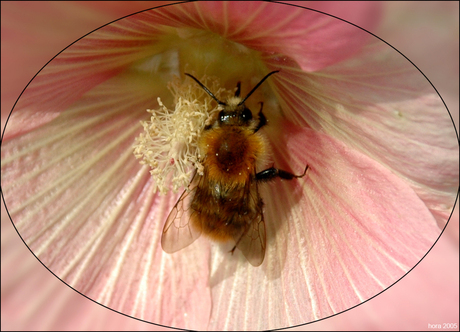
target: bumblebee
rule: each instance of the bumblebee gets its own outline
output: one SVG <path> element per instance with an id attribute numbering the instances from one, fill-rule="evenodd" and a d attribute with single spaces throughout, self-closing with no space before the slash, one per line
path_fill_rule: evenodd
<path id="1" fill-rule="evenodd" d="M 182 194 L 170 213 L 164 226 L 161 242 L 163 250 L 168 253 L 173 253 L 191 244 L 203 233 L 212 239 L 221 242 L 233 241 L 235 244 L 231 252 L 238 248 L 253 266 L 259 266 L 264 260 L 266 245 L 266 234 L 263 211 L 263 202 L 258 189 L 260 183 L 279 178 L 290 180 L 303 177 L 307 172 L 308 164 L 302 174 L 298 175 L 273 167 L 257 172 L 260 162 L 264 160 L 267 153 L 267 142 L 259 130 L 268 123 L 262 111 L 262 103 L 256 120 L 244 103 L 251 95 L 269 76 L 279 71 L 272 71 L 263 78 L 244 98 L 240 97 L 241 83 L 239 82 L 234 96 L 223 102 L 219 100 L 197 79 L 189 74 L 185 73 L 205 90 L 222 108 L 213 122 L 205 126 L 198 145 L 202 156 L 203 175 L 199 175 L 195 172 L 189 185 Z"/>

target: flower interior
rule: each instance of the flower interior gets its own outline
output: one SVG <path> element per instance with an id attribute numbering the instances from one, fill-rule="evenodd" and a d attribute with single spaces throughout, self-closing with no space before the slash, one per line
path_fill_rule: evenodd
<path id="1" fill-rule="evenodd" d="M 458 143 L 450 119 L 436 91 L 410 62 L 385 44 L 352 25 L 318 12 L 271 2 L 207 2 L 203 1 L 163 7 L 127 17 L 93 32 L 65 49 L 36 76 L 18 101 L 6 127 L 2 143 L 2 192 L 12 221 L 26 244 L 47 268 L 80 293 L 112 309 L 145 321 L 181 328 L 203 330 L 269 330 L 317 320 L 351 308 L 389 287 L 418 263 L 436 241 L 450 214 L 458 188 Z M 259 131 L 267 138 L 270 154 L 266 164 L 298 175 L 309 165 L 306 177 L 292 181 L 279 179 L 260 185 L 267 242 L 264 262 L 255 268 L 236 250 L 234 254 L 202 236 L 189 246 L 171 255 L 162 251 L 160 241 L 165 221 L 179 198 L 180 189 L 187 186 L 194 171 L 204 171 L 197 143 L 205 125 L 211 122 L 220 107 L 186 72 L 197 78 L 222 102 L 233 96 L 239 81 L 243 97 L 268 73 L 279 69 L 244 102 L 255 118 L 262 102 L 267 124 Z M 371 21 L 375 12 L 375 2 L 318 2 L 315 6 L 341 8 L 353 14 L 355 25 Z"/>

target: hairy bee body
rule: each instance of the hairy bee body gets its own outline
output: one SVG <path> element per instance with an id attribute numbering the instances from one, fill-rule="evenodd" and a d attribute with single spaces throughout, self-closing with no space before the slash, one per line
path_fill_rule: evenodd
<path id="1" fill-rule="evenodd" d="M 268 122 L 262 112 L 263 103 L 258 114 L 258 119 L 254 119 L 251 111 L 245 106 L 244 102 L 266 78 L 278 71 L 274 71 L 265 76 L 244 98 L 240 98 L 240 83 L 234 96 L 225 102 L 219 101 L 212 93 L 193 76 L 186 74 L 196 81 L 204 90 L 220 104 L 223 108 L 211 125 L 206 126 L 199 140 L 199 149 L 202 157 L 203 175 L 195 173 L 188 187 L 182 194 L 169 215 L 164 227 L 161 243 L 165 252 L 172 253 L 192 244 L 203 233 L 217 241 L 233 241 L 235 244 L 231 252 L 238 248 L 252 265 L 257 266 L 264 261 L 266 242 L 266 235 L 263 211 L 263 201 L 259 193 L 258 184 L 278 177 L 289 180 L 303 177 L 308 169 L 308 164 L 302 175 L 296 175 L 273 167 L 257 172 L 265 161 L 268 147 L 264 136 L 258 131 Z"/>
<path id="2" fill-rule="evenodd" d="M 236 126 L 227 126 L 205 131 L 199 145 L 200 149 L 205 157 L 203 163 L 209 174 L 209 179 L 228 183 L 228 186 L 239 185 L 248 181 L 255 176 L 254 171 L 255 167 L 260 165 L 262 160 L 265 160 L 266 151 L 267 151 L 265 138 L 259 133 L 253 133 L 254 129 Z"/>
<path id="3" fill-rule="evenodd" d="M 242 233 L 249 227 L 251 222 L 261 213 L 263 204 L 258 191 L 256 180 L 256 166 L 266 153 L 266 144 L 262 134 L 254 133 L 253 129 L 239 126 L 224 126 L 219 128 L 206 130 L 200 142 L 200 147 L 204 152 L 204 174 L 196 189 L 191 205 L 192 210 L 196 211 L 191 220 L 196 228 L 200 228 L 205 233 L 216 240 L 226 241 L 241 237 Z"/>

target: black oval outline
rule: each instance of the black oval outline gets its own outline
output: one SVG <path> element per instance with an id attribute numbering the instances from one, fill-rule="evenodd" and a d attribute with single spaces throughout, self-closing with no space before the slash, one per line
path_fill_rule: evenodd
<path id="1" fill-rule="evenodd" d="M 411 269 L 393 283 L 378 293 L 366 300 L 347 309 L 329 316 L 316 320 L 288 327 L 272 329 L 278 331 L 307 325 L 325 320 L 346 312 L 359 306 L 371 300 L 392 287 L 412 271 L 430 252 L 439 240 L 450 221 L 453 213 L 458 202 L 460 190 L 459 185 L 451 213 L 444 227 L 436 240 L 430 248 Z M 436 88 L 427 77 L 414 63 L 398 50 L 387 42 L 373 33 L 355 24 L 333 15 L 314 9 L 308 7 L 304 7 L 297 4 L 287 3 L 280 1 L 265 1 L 263 2 L 276 3 L 309 10 L 329 16 L 349 24 L 364 31 L 383 42 L 397 52 L 413 65 L 424 77 L 436 92 L 446 109 L 451 119 L 452 124 L 457 137 L 457 141 L 459 141 L 458 132 L 454 121 L 449 109 L 444 100 Z M 197 1 L 181 1 L 150 8 L 142 10 L 122 17 L 105 24 L 89 32 L 68 45 L 48 61 L 32 78 L 22 91 L 13 106 L 8 116 L 4 126 L 0 140 L 0 148 L 3 141 L 3 137 L 10 117 L 17 103 L 24 92 L 36 76 L 55 58 L 69 47 L 83 38 L 96 31 L 119 20 L 147 11 L 159 8 L 191 2 Z M 147 321 L 125 314 L 100 303 L 90 298 L 66 283 L 50 270 L 40 260 L 28 246 L 18 231 L 13 222 L 7 207 L 1 186 L 0 184 L 0 192 L 5 209 L 12 224 L 18 235 L 24 244 L 38 261 L 54 276 L 68 287 L 89 300 L 105 308 L 122 315 L 148 324 L 184 331 L 190 331 L 190 330 L 169 326 Z"/>

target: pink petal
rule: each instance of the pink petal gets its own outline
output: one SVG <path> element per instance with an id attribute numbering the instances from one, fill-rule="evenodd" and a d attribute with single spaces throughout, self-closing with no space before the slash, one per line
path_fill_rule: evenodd
<path id="1" fill-rule="evenodd" d="M 229 2 L 229 9 L 221 3 L 198 3 L 203 8 L 190 4 L 174 5 L 138 14 L 111 25 L 104 27 L 80 40 L 65 50 L 53 62 L 53 67 L 46 66 L 25 92 L 16 106 L 22 112 L 13 112 L 6 138 L 15 137 L 55 118 L 64 109 L 73 103 L 83 94 L 107 79 L 119 73 L 128 65 L 138 60 L 144 59 L 160 52 L 154 46 L 155 41 L 162 32 L 157 25 L 210 28 L 230 39 L 278 59 L 280 55 L 287 54 L 297 60 L 306 71 L 317 70 L 351 56 L 368 40 L 368 34 L 348 24 L 326 15 L 286 5 L 242 2 L 237 5 Z M 214 21 L 197 25 L 196 21 L 203 10 L 207 18 Z M 240 32 L 231 31 L 227 32 L 220 22 L 232 22 L 232 28 L 238 27 Z M 281 23 L 274 31 L 268 30 L 267 25 L 272 26 L 271 19 L 281 19 Z M 375 5 L 363 6 L 359 5 L 358 11 L 375 11 Z M 302 44 L 298 44 L 299 39 L 311 46 L 307 48 Z M 240 13 L 256 13 L 249 18 Z M 33 104 L 40 95 L 41 105 Z M 241 35 L 242 31 L 250 31 L 250 36 Z M 244 29 L 239 28 L 244 23 L 249 25 Z M 361 12 L 360 17 L 368 17 Z M 310 54 L 305 54 L 305 50 L 310 50 Z M 92 53 L 83 53 L 90 49 Z M 276 30 L 280 35 L 277 40 Z M 316 30 L 317 25 L 322 28 Z M 26 121 L 30 118 L 35 121 Z"/>
<path id="2" fill-rule="evenodd" d="M 294 70 L 285 70 L 275 78 L 279 94 L 284 96 L 283 109 L 287 117 L 298 123 L 324 132 L 356 148 L 394 171 L 408 182 L 427 205 L 436 217 L 440 225 L 444 225 L 453 207 L 458 184 L 458 144 L 450 116 L 436 92 L 416 68 L 396 52 L 378 43 L 366 48 L 359 57 L 328 68 L 319 73 L 309 74 L 298 72 Z"/>
<path id="3" fill-rule="evenodd" d="M 1 86 L 2 92 L 2 124 L 11 110 L 19 95 L 36 73 L 50 60 L 64 48 L 85 34 L 118 17 L 104 13 L 96 13 L 80 5 L 64 4 L 56 2 L 28 3 L 17 2 L 19 3 L 6 3 L 2 5 L 2 82 Z M 50 112 L 45 114 L 41 112 L 39 117 L 33 114 L 24 115 L 16 113 L 17 119 L 11 122 L 21 123 L 24 131 L 33 123 L 39 125 L 53 119 L 58 114 Z M 35 117 L 33 122 L 28 120 L 30 116 Z"/>
<path id="4" fill-rule="evenodd" d="M 122 28 L 114 24 L 103 27 L 79 40 L 64 50 L 53 60 L 51 64 L 43 68 L 24 92 L 15 107 L 16 111 L 11 115 L 6 138 L 11 138 L 31 130 L 54 119 L 65 109 L 77 101 L 84 94 L 103 82 L 125 70 L 127 66 L 156 54 L 158 51 L 153 45 L 159 33 L 158 27 L 145 22 L 139 22 Z M 40 100 L 40 104 L 37 104 L 36 100 Z"/>
<path id="5" fill-rule="evenodd" d="M 2 147 L 2 184 L 6 205 L 19 232 L 30 248 L 49 269 L 69 285 L 90 298 L 113 309 L 137 318 L 170 326 L 192 327 L 196 329 L 205 329 L 211 308 L 209 292 L 206 248 L 198 245 L 177 255 L 169 256 L 162 251 L 159 242 L 164 222 L 177 197 L 160 197 L 154 193 L 147 167 L 142 168 L 132 154 L 133 139 L 141 129 L 138 121 L 144 118 L 145 110 L 152 102 L 147 82 L 140 83 L 138 77 L 130 81 L 129 77 L 116 77 L 98 86 L 56 119 L 16 139 L 5 142 Z M 185 266 L 191 275 L 182 273 Z"/>
<path id="6" fill-rule="evenodd" d="M 58 331 L 77 330 L 150 330 L 159 331 L 161 327 L 132 319 L 110 310 L 87 299 L 73 290 L 51 274 L 43 266 L 30 252 L 18 236 L 11 224 L 3 204 L 1 208 L 2 218 L 2 290 L 1 294 L 2 330 L 54 330 Z"/>
<path id="7" fill-rule="evenodd" d="M 276 303 L 271 303 L 271 305 L 276 306 L 278 305 L 278 302 L 274 302 Z M 216 282 L 216 280 L 214 279 L 212 280 L 210 281 L 212 282 Z M 244 281 L 247 279 L 243 278 L 240 280 Z M 245 323 L 248 327 L 249 326 L 247 322 Z M 131 276 L 126 277 L 129 279 L 130 277 Z M 250 316 L 248 314 L 246 318 Z M 294 302 L 296 301 L 292 302 L 290 303 L 296 303 Z M 225 295 L 223 298 L 225 299 Z M 293 319 L 292 317 L 289 319 Z M 273 293 L 274 292 L 270 293 L 273 294 Z M 300 168 L 300 165 L 299 166 Z"/>
<path id="8" fill-rule="evenodd" d="M 110 20 L 110 16 L 103 13 L 96 14 L 81 6 L 75 6 L 54 2 L 28 3 L 19 2 L 2 4 L 2 81 L 1 87 L 2 91 L 2 114 L 10 111 L 19 95 L 31 79 L 48 61 L 65 47 L 89 31 L 97 28 L 102 24 Z"/>
<path id="9" fill-rule="evenodd" d="M 352 329 L 365 331 L 378 329 L 395 331 L 404 330 L 439 330 L 451 323 L 444 322 L 457 322 L 459 315 L 458 309 L 459 295 L 459 266 L 458 241 L 450 241 L 449 237 L 444 234 L 423 260 L 407 275 L 401 280 L 379 296 L 352 310 L 319 322 L 305 326 L 300 330 L 341 330 L 346 326 L 352 327 Z M 448 233 L 458 224 L 458 204 L 453 218 L 447 227 Z"/>
<path id="10" fill-rule="evenodd" d="M 125 35 L 121 36 L 112 26 L 107 26 L 82 39 L 65 50 L 58 57 L 53 60 L 52 65 L 46 66 L 34 80 L 23 94 L 15 107 L 21 111 L 12 112 L 6 138 L 11 138 L 27 132 L 47 121 L 34 121 L 37 116 L 50 121 L 59 115 L 62 111 L 80 99 L 82 95 L 103 82 L 125 70 L 127 66 L 137 60 L 143 59 L 155 53 L 154 48 L 147 48 L 146 45 L 152 43 L 156 30 L 152 28 L 146 35 L 141 36 L 137 35 L 130 38 Z M 30 117 L 31 121 L 25 122 Z M 42 101 L 37 104 L 37 100 Z"/>
<path id="11" fill-rule="evenodd" d="M 222 264 L 211 278 L 213 301 L 216 305 L 210 329 L 269 329 L 285 327 L 320 319 L 349 308 L 375 295 L 399 279 L 417 263 L 429 249 L 440 233 L 433 216 L 413 190 L 403 181 L 378 163 L 332 138 L 314 131 L 296 128 L 285 122 L 280 127 L 290 133 L 286 143 L 277 141 L 275 165 L 299 173 L 307 162 L 311 167 L 304 179 L 293 181 L 283 181 L 267 184 L 265 193 L 268 252 L 263 265 L 258 270 L 244 264 L 225 261 L 218 253 L 214 260 Z M 243 310 L 240 303 L 245 303 Z"/>
<path id="12" fill-rule="evenodd" d="M 145 13 L 146 17 L 138 16 L 143 20 L 149 16 L 159 23 L 177 27 L 193 27 L 199 29 L 209 30 L 249 48 L 262 52 L 263 56 L 272 57 L 278 59 L 289 57 L 295 60 L 304 71 L 316 71 L 345 59 L 356 53 L 369 39 L 369 34 L 347 23 L 324 14 L 307 9 L 282 4 L 274 3 L 243 1 L 245 2 L 198 2 L 165 7 L 160 9 Z M 354 19 L 355 24 L 360 25 L 371 26 L 371 22 L 376 24 L 380 6 L 370 2 L 355 4 L 336 2 L 331 4 L 322 5 L 314 4 L 317 8 L 327 10 L 332 7 Z"/>

